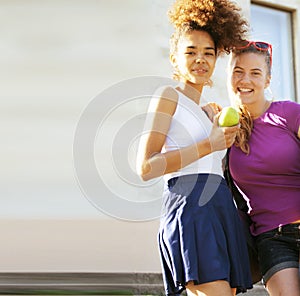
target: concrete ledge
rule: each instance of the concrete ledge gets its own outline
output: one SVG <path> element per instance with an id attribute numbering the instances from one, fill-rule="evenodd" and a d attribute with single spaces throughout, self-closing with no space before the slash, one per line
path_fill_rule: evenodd
<path id="1" fill-rule="evenodd" d="M 9 294 L 30 295 L 45 294 L 43 295 L 60 294 L 77 295 L 81 294 L 90 295 L 125 295 L 150 294 L 163 295 L 163 287 L 161 274 L 141 273 L 29 273 L 0 273 L 0 294 Z"/>
<path id="2" fill-rule="evenodd" d="M 61 272 L 57 273 L 33 272 L 11 272 L 7 273 L 0 273 L 0 295 L 89 295 L 164 295 L 164 291 L 163 287 L 161 274 L 157 273 L 81 273 L 66 273 Z M 257 283 L 253 289 L 244 294 L 238 294 L 242 296 L 267 296 L 268 294 L 261 284 Z"/>

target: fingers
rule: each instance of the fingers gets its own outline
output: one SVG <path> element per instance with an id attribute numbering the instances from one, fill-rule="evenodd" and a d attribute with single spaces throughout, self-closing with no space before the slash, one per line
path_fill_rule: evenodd
<path id="1" fill-rule="evenodd" d="M 214 102 L 211 102 L 210 105 L 213 109 L 216 115 L 218 113 L 222 110 L 222 107 L 218 104 Z"/>
<path id="2" fill-rule="evenodd" d="M 209 117 L 212 122 L 214 117 L 214 116 L 218 114 L 222 109 L 222 107 L 218 104 L 213 102 L 209 102 L 209 103 L 202 107 L 202 109 L 205 113 L 206 111 L 207 116 Z"/>
<path id="3" fill-rule="evenodd" d="M 216 103 L 212 102 L 207 105 L 211 110 L 214 115 L 217 115 L 222 109 L 222 107 Z"/>
<path id="4" fill-rule="evenodd" d="M 232 146 L 235 141 L 236 136 L 239 129 L 239 126 L 227 127 L 220 127 L 218 124 L 218 116 L 217 114 L 214 118 L 212 131 L 210 137 L 211 146 L 214 151 L 217 150 L 223 150 L 228 148 Z"/>
<path id="5" fill-rule="evenodd" d="M 239 129 L 239 126 L 232 126 L 234 127 L 229 127 L 223 128 L 222 127 L 225 140 L 226 146 L 228 148 L 232 146 L 235 141 L 236 136 Z"/>
<path id="6" fill-rule="evenodd" d="M 218 121 L 219 115 L 220 114 L 218 114 L 214 116 L 213 119 L 213 126 L 218 127 L 219 127 Z"/>

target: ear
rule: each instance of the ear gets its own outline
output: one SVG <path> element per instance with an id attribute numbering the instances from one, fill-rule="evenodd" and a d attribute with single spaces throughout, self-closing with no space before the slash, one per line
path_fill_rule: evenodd
<path id="1" fill-rule="evenodd" d="M 177 62 L 176 56 L 173 54 L 172 53 L 169 57 L 171 63 L 173 67 L 176 66 Z"/>
<path id="2" fill-rule="evenodd" d="M 271 77 L 269 74 L 266 78 L 265 87 L 266 88 L 270 86 L 271 78 Z"/>

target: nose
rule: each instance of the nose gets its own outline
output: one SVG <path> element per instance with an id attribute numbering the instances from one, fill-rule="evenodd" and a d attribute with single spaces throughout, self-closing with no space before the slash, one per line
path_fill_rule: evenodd
<path id="1" fill-rule="evenodd" d="M 199 54 L 196 58 L 195 62 L 198 64 L 206 62 L 205 61 L 203 57 L 203 55 Z"/>
<path id="2" fill-rule="evenodd" d="M 244 74 L 240 77 L 240 81 L 243 82 L 249 82 L 250 80 L 250 78 L 248 74 Z"/>

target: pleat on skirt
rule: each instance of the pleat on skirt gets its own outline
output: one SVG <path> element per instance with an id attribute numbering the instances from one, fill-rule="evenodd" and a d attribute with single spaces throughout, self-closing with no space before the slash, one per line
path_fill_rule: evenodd
<path id="1" fill-rule="evenodd" d="M 164 190 L 162 215 L 158 237 L 159 249 L 166 295 L 178 295 L 185 289 L 185 285 L 190 281 L 199 284 L 220 280 L 227 280 L 231 287 L 243 291 L 252 288 L 252 283 L 246 242 L 239 217 L 231 194 L 224 179 L 220 176 L 211 174 L 196 174 L 177 177 L 170 179 Z"/>

